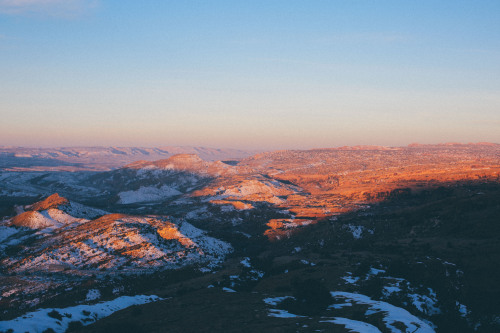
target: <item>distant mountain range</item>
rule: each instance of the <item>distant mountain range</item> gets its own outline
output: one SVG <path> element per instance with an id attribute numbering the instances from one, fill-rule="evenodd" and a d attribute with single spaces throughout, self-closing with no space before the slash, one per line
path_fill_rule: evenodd
<path id="1" fill-rule="evenodd" d="M 168 146 L 148 148 L 142 147 L 69 147 L 39 148 L 4 146 L 0 146 L 0 170 L 21 171 L 106 171 L 119 168 L 138 161 L 142 163 L 167 159 L 172 156 L 180 154 L 196 155 L 204 161 L 236 161 L 255 156 L 260 159 L 263 150 L 249 150 L 185 146 Z M 498 148 L 500 145 L 495 143 L 475 143 L 463 144 L 459 143 L 425 144 L 414 143 L 404 147 L 394 147 L 370 145 L 358 146 L 348 146 L 312 149 L 311 152 L 324 151 L 393 151 L 423 149 L 476 150 Z M 302 150 L 282 150 L 263 154 L 281 154 L 286 151 L 304 151 Z"/>
<path id="2" fill-rule="evenodd" d="M 138 147 L 67 147 L 45 148 L 5 147 L 0 147 L 0 169 L 16 168 L 16 170 L 21 170 L 24 168 L 28 168 L 32 170 L 74 171 L 79 170 L 88 170 L 103 171 L 117 168 L 136 161 L 152 161 L 164 159 L 177 154 L 195 154 L 205 161 L 228 160 L 237 160 L 251 156 L 260 151 L 254 150 L 222 149 L 202 147 L 180 146 L 170 146 L 150 148 Z"/>

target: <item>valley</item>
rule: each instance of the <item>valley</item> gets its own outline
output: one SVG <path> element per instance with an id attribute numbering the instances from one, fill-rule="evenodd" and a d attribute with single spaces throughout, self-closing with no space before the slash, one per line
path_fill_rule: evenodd
<path id="1" fill-rule="evenodd" d="M 132 332 L 210 332 L 217 331 L 252 332 L 257 330 L 279 332 L 494 332 L 500 329 L 499 277 L 500 240 L 500 144 L 466 144 L 412 145 L 404 147 L 365 146 L 255 153 L 201 149 L 173 154 L 175 149 L 141 151 L 121 148 L 117 159 L 109 160 L 109 150 L 69 160 L 72 148 L 36 154 L 32 151 L 10 151 L 1 162 L 0 181 L 0 331 L 18 330 L 20 319 L 43 308 L 60 313 L 75 306 L 97 306 L 124 297 L 138 297 L 113 312 L 97 312 L 93 321 L 68 310 L 72 317 L 53 318 L 31 331 Z"/>

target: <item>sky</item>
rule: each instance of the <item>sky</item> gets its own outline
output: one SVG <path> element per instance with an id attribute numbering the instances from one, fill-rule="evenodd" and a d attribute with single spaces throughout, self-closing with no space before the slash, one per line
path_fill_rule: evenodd
<path id="1" fill-rule="evenodd" d="M 396 146 L 413 143 L 468 142 L 500 142 L 500 1 L 422 0 L 395 1 L 353 0 L 172 1 L 168 0 L 0 0 L 0 146 L 153 146 L 180 145 L 251 149 L 298 149 L 370 144 Z"/>

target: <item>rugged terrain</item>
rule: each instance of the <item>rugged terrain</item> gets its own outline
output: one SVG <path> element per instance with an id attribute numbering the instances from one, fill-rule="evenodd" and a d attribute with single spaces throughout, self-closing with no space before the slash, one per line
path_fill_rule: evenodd
<path id="1" fill-rule="evenodd" d="M 230 159 L 239 159 L 251 156 L 257 152 L 233 149 L 221 149 L 202 147 L 180 146 L 167 146 L 151 148 L 145 147 L 68 147 L 46 148 L 8 147 L 4 146 L 0 146 L 0 169 L 7 170 L 42 171 L 46 170 L 69 171 L 102 171 L 120 167 L 126 164 L 140 160 L 145 160 L 152 161 L 166 158 L 178 154 L 195 154 L 206 160 L 210 161 Z"/>
<path id="2" fill-rule="evenodd" d="M 1 272 L 0 331 L 20 326 L 21 314 L 28 318 L 42 316 L 29 314 L 37 309 L 58 309 L 56 313 L 68 313 L 75 318 L 50 316 L 43 329 L 94 331 L 159 331 L 241 331 L 426 332 L 494 332 L 500 330 L 499 247 L 500 185 L 500 144 L 473 144 L 413 145 L 406 147 L 385 147 L 371 146 L 262 153 L 241 159 L 241 154 L 218 161 L 191 154 L 180 154 L 152 161 L 127 161 L 117 168 L 66 171 L 39 167 L 35 156 L 28 171 L 11 165 L 0 173 L 0 210 L 3 220 L 0 229 Z M 81 319 L 71 307 L 104 305 L 126 295 L 138 298 L 126 302 L 133 307 L 115 306 L 115 315 L 99 308 L 92 320 Z M 139 298 L 143 294 L 158 298 Z"/>

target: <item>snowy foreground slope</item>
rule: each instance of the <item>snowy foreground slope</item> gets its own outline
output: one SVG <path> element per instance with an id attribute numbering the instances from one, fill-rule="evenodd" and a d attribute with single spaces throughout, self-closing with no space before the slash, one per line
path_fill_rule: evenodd
<path id="1" fill-rule="evenodd" d="M 136 296 L 122 296 L 111 301 L 103 302 L 91 305 L 81 305 L 65 308 L 58 308 L 40 309 L 36 311 L 24 314 L 24 315 L 14 319 L 6 321 L 0 321 L 0 331 L 3 332 L 22 333 L 26 332 L 33 333 L 43 332 L 51 328 L 55 332 L 62 333 L 66 331 L 72 322 L 73 325 L 88 325 L 110 315 L 115 312 L 134 305 L 144 304 L 161 300 L 158 296 L 152 295 L 153 296 L 138 295 Z"/>
<path id="2" fill-rule="evenodd" d="M 344 326 L 349 332 L 370 333 L 375 333 L 382 332 L 372 324 L 376 322 L 378 317 L 382 319 L 384 329 L 392 333 L 435 333 L 434 329 L 426 322 L 410 313 L 406 310 L 386 302 L 374 300 L 365 295 L 355 293 L 343 292 L 331 292 L 332 297 L 338 302 L 329 306 L 329 311 L 328 316 L 322 316 L 319 323 L 330 323 Z M 282 296 L 280 297 L 268 297 L 263 300 L 265 304 L 274 307 L 269 309 L 268 316 L 278 318 L 307 318 L 307 316 L 299 315 L 290 312 L 279 308 L 280 303 L 287 300 L 296 299 L 291 296 Z M 347 307 L 352 311 L 359 308 L 359 312 L 363 312 L 366 317 L 366 321 L 360 320 L 359 315 L 355 315 L 357 319 L 335 316 L 339 310 Z"/>
<path id="3" fill-rule="evenodd" d="M 345 292 L 331 292 L 332 296 L 337 299 L 344 300 L 345 304 L 336 304 L 332 306 L 336 308 L 347 306 L 360 305 L 367 305 L 368 309 L 364 314 L 368 316 L 378 313 L 383 313 L 383 321 L 386 327 L 392 332 L 401 332 L 401 322 L 406 328 L 406 332 L 425 333 L 432 333 L 435 331 L 431 326 L 402 308 L 397 307 L 386 302 L 373 300 L 369 297 L 364 295 Z"/>

